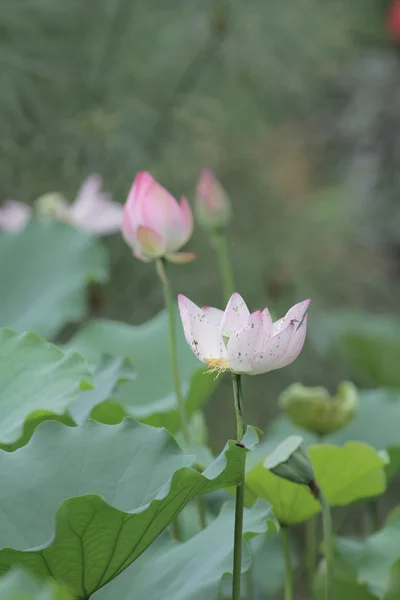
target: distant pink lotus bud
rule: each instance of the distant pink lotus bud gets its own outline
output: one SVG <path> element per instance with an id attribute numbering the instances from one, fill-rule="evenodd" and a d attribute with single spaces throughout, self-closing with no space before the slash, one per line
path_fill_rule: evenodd
<path id="1" fill-rule="evenodd" d="M 229 224 L 232 214 L 232 210 L 231 203 L 227 194 L 219 182 L 210 170 L 204 169 L 197 184 L 196 209 L 196 215 L 199 223 L 204 229 L 213 230 L 223 229 Z"/>
<path id="2" fill-rule="evenodd" d="M 233 293 L 224 311 L 211 307 L 200 308 L 182 294 L 178 296 L 180 314 L 187 343 L 198 358 L 209 367 L 210 371 L 222 372 L 228 370 L 238 374 L 258 375 L 287 366 L 295 360 L 301 351 L 305 340 L 307 324 L 307 310 L 310 303 L 308 299 L 293 306 L 284 317 L 274 323 L 267 308 L 262 311 L 257 311 L 251 314 L 244 300 L 238 293 Z"/>
<path id="3" fill-rule="evenodd" d="M 2 229 L 11 232 L 17 232 L 23 229 L 31 217 L 31 208 L 27 205 L 17 201 L 8 200 L 0 210 L 0 229 Z"/>
<path id="4" fill-rule="evenodd" d="M 136 176 L 124 208 L 122 231 L 125 241 L 133 248 L 135 256 L 142 260 L 147 261 L 162 257 L 175 262 L 186 262 L 196 257 L 190 253 L 176 253 L 190 239 L 193 229 L 193 222 L 191 210 L 186 198 L 182 197 L 179 204 L 175 199 L 166 189 L 156 182 L 148 172 L 140 172 Z"/>

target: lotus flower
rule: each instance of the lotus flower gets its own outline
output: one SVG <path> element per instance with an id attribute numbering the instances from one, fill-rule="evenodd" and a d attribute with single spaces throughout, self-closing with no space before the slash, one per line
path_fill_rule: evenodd
<path id="1" fill-rule="evenodd" d="M 238 293 L 233 293 L 224 311 L 211 307 L 200 308 L 183 295 L 178 295 L 178 303 L 186 341 L 199 359 L 208 366 L 211 371 L 222 372 L 228 370 L 238 374 L 258 375 L 287 366 L 297 358 L 303 346 L 306 334 L 307 320 L 307 311 L 310 301 L 309 299 L 294 305 L 281 320 L 273 322 L 268 309 L 250 314 L 244 300 Z"/>
<path id="2" fill-rule="evenodd" d="M 148 172 L 137 173 L 124 208 L 122 232 L 125 240 L 133 249 L 136 257 L 142 260 L 147 261 L 163 257 L 174 262 L 187 262 L 195 257 L 192 253 L 176 253 L 190 239 L 193 229 L 193 222 L 191 210 L 186 198 L 182 197 L 179 204 L 175 199 L 166 189 L 156 182 Z"/>
<path id="3" fill-rule="evenodd" d="M 204 169 L 199 180 L 197 186 L 196 207 L 196 214 L 199 224 L 205 229 L 217 230 L 226 227 L 230 222 L 232 210 L 230 201 L 224 189 L 209 169 Z"/>
<path id="4" fill-rule="evenodd" d="M 0 210 L 0 229 L 11 232 L 17 232 L 23 229 L 31 217 L 31 210 L 29 206 L 17 201 L 8 200 Z"/>
<path id="5" fill-rule="evenodd" d="M 69 204 L 65 197 L 61 194 L 57 193 L 49 193 L 44 195 L 37 199 L 36 204 L 38 216 L 54 218 L 68 223 L 74 226 L 78 229 L 100 236 L 111 234 L 120 230 L 122 222 L 123 207 L 119 204 L 112 201 L 110 194 L 101 191 L 102 180 L 99 175 L 94 174 L 87 177 L 82 184 L 73 203 Z"/>
<path id="6" fill-rule="evenodd" d="M 121 228 L 123 215 L 123 206 L 111 200 L 111 194 L 101 191 L 102 183 L 102 179 L 99 175 L 93 174 L 85 179 L 74 201 L 69 210 L 70 222 L 80 228 L 94 234 L 102 236 L 118 232 Z"/>

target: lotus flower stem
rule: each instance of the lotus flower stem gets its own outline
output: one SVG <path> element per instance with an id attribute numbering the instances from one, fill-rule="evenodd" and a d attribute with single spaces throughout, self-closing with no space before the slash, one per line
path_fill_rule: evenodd
<path id="1" fill-rule="evenodd" d="M 332 522 L 330 508 L 328 503 L 321 489 L 318 486 L 317 497 L 321 506 L 322 514 L 323 534 L 326 559 L 326 569 L 325 592 L 325 600 L 332 600 L 333 596 L 333 569 L 334 565 L 332 533 Z"/>
<path id="2" fill-rule="evenodd" d="M 181 423 L 181 427 L 185 443 L 188 446 L 190 442 L 190 433 L 183 395 L 182 395 L 177 352 L 176 337 L 175 314 L 175 304 L 170 282 L 167 276 L 167 269 L 166 271 L 167 261 L 164 259 L 158 259 L 156 263 L 157 267 L 157 271 L 160 277 L 162 283 L 165 305 L 168 317 L 169 335 L 169 346 L 171 367 L 174 389 Z"/>
<path id="3" fill-rule="evenodd" d="M 293 600 L 293 574 L 291 558 L 290 547 L 290 542 L 289 533 L 287 527 L 281 527 L 280 534 L 284 559 L 285 570 L 284 587 L 284 600 Z"/>
<path id="4" fill-rule="evenodd" d="M 366 502 L 366 508 L 369 527 L 369 530 L 371 533 L 375 533 L 380 530 L 381 527 L 380 520 L 378 499 L 374 498 Z"/>
<path id="5" fill-rule="evenodd" d="M 218 231 L 213 234 L 213 240 L 219 264 L 219 268 L 221 276 L 223 291 L 224 301 L 228 302 L 229 299 L 234 291 L 234 285 L 232 269 L 228 248 L 228 240 L 225 231 Z"/>
<path id="6" fill-rule="evenodd" d="M 306 556 L 305 558 L 306 562 L 307 574 L 310 598 L 313 598 L 313 582 L 315 573 L 317 550 L 317 542 L 316 538 L 317 530 L 316 532 L 317 525 L 316 516 L 309 518 L 305 525 L 306 543 Z"/>
<path id="7" fill-rule="evenodd" d="M 162 283 L 166 310 L 168 315 L 169 333 L 169 344 L 171 367 L 174 387 L 180 419 L 181 427 L 185 444 L 187 450 L 190 445 L 191 438 L 189 425 L 186 411 L 184 398 L 182 394 L 179 370 L 176 341 L 175 314 L 175 303 L 170 282 L 167 276 L 167 260 L 163 258 L 156 261 L 156 269 Z M 207 524 L 203 500 L 199 495 L 196 499 L 199 521 L 201 529 L 205 528 Z M 174 537 L 179 540 L 181 539 L 179 523 L 173 524 Z"/>
<path id="8" fill-rule="evenodd" d="M 244 503 L 245 481 L 245 456 L 243 459 L 242 478 L 236 489 L 235 523 L 234 530 L 234 546 L 233 569 L 232 600 L 240 600 L 241 594 L 241 576 L 242 554 L 243 525 Z M 234 373 L 232 375 L 234 402 L 236 418 L 237 432 L 237 440 L 241 441 L 245 432 L 245 427 L 242 412 L 242 395 L 241 376 Z"/>

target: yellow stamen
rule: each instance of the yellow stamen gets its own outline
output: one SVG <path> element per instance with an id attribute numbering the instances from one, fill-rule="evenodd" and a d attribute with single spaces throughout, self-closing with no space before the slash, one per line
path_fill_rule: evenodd
<path id="1" fill-rule="evenodd" d="M 222 373 L 228 370 L 229 370 L 229 366 L 227 358 L 205 358 L 204 360 L 208 367 L 207 372 L 211 373 L 215 372 L 217 373 L 216 378 Z"/>

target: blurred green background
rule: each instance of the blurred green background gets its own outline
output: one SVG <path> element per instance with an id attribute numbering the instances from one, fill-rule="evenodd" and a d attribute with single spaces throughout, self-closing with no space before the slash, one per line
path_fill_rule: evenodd
<path id="1" fill-rule="evenodd" d="M 83 179 L 92 171 L 103 174 L 106 189 L 122 204 L 137 170 L 147 170 L 176 195 L 185 194 L 192 203 L 196 181 L 203 167 L 212 168 L 230 194 L 234 208 L 234 221 L 229 236 L 237 290 L 241 292 L 252 310 L 269 305 L 279 317 L 296 301 L 312 297 L 310 338 L 300 358 L 289 368 L 261 378 L 246 378 L 246 419 L 262 428 L 276 412 L 276 396 L 290 383 L 298 379 L 307 385 L 325 385 L 331 389 L 348 374 L 346 366 L 322 356 L 313 340 L 319 337 L 319 316 L 328 310 L 343 307 L 364 308 L 376 313 L 395 313 L 399 301 L 400 211 L 398 207 L 400 143 L 400 54 L 385 30 L 386 1 L 377 0 L 299 0 L 292 2 L 256 0 L 84 0 L 1 0 L 0 9 L 0 197 L 31 203 L 42 193 L 57 190 L 72 199 Z M 162 293 L 153 266 L 135 260 L 119 235 L 105 241 L 111 253 L 111 279 L 105 290 L 105 303 L 91 314 L 141 324 L 162 308 Z M 170 268 L 175 288 L 199 304 L 222 305 L 219 275 L 212 248 L 203 232 L 197 230 L 188 247 L 199 254 L 196 263 Z M 206 408 L 213 444 L 219 447 L 234 431 L 229 382 L 224 381 Z"/>

